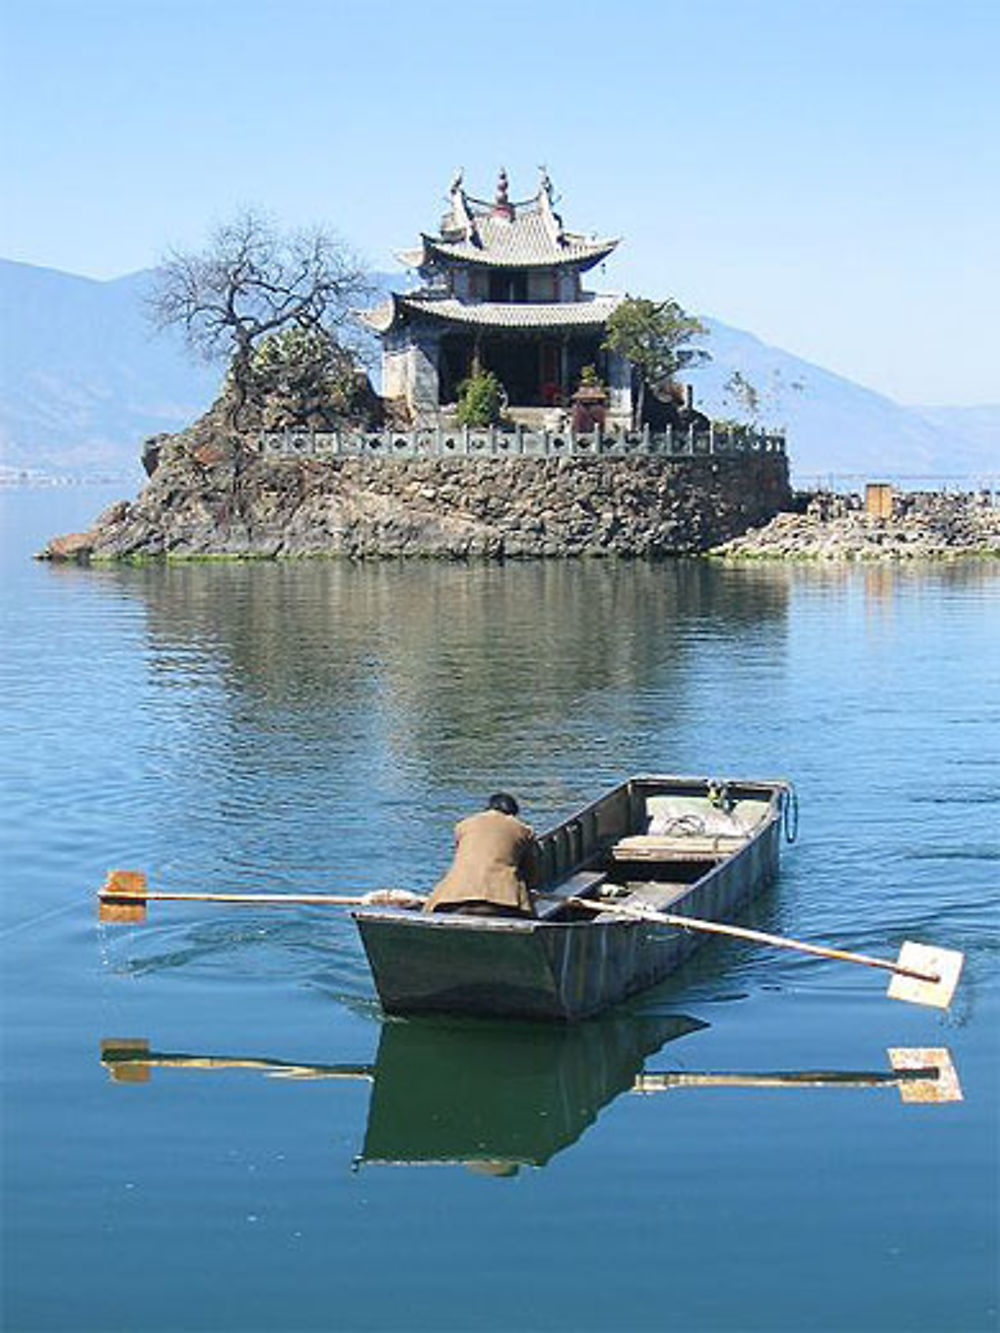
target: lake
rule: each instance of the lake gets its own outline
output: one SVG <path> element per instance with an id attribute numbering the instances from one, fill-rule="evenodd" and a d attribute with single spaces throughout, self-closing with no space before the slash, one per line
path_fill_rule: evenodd
<path id="1" fill-rule="evenodd" d="M 87 487 L 0 491 L 2 587 L 3 1327 L 10 1332 L 238 1333 L 334 1330 L 988 1330 L 997 1323 L 1000 796 L 1000 561 L 898 568 L 718 567 L 701 562 L 481 565 L 307 563 L 87 569 L 33 563 L 45 536 L 85 526 L 114 495 Z M 533 825 L 543 827 L 637 771 L 790 778 L 798 790 L 802 824 L 775 885 L 743 918 L 763 929 L 891 957 L 906 937 L 966 951 L 966 973 L 948 1013 L 887 1000 L 883 973 L 731 941 L 711 941 L 670 981 L 579 1029 L 448 1021 L 383 1022 L 351 918 L 332 909 L 153 904 L 145 926 L 98 925 L 94 895 L 109 866 L 145 869 L 154 887 L 187 892 L 428 888 L 447 862 L 452 824 L 499 787 L 514 790 Z M 890 1048 L 948 1048 L 964 1097 L 945 1104 L 907 1104 L 890 1078 Z M 800 1086 L 768 1075 L 848 1075 Z M 660 1091 L 636 1092 L 638 1076 L 660 1073 Z"/>

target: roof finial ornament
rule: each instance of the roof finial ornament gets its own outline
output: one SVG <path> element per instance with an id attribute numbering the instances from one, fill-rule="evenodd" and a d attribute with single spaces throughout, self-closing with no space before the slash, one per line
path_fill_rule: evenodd
<path id="1" fill-rule="evenodd" d="M 460 167 L 453 175 L 449 188 L 450 211 L 443 226 L 456 230 L 464 236 L 466 240 L 477 243 L 477 238 L 474 220 L 469 209 L 463 185 L 464 168 Z"/>
<path id="2" fill-rule="evenodd" d="M 553 242 L 557 245 L 562 245 L 564 241 L 564 233 L 561 216 L 554 211 L 554 188 L 545 166 L 539 168 L 541 175 L 538 197 L 539 208 Z"/>
<path id="3" fill-rule="evenodd" d="M 492 215 L 509 219 L 513 219 L 513 209 L 508 198 L 508 178 L 505 168 L 501 167 L 499 173 L 496 193 Z"/>

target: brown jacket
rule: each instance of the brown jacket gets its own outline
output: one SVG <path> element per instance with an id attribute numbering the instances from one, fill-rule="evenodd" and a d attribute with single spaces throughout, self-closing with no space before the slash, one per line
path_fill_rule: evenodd
<path id="1" fill-rule="evenodd" d="M 526 879 L 526 859 L 535 839 L 532 829 L 515 817 L 490 809 L 462 820 L 455 828 L 455 851 L 452 866 L 435 887 L 424 910 L 433 910 L 438 903 L 468 901 L 483 901 L 519 908 L 525 912 L 534 913 Z"/>

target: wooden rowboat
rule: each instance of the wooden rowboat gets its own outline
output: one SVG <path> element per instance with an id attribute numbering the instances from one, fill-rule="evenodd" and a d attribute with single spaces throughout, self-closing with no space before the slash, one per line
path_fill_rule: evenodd
<path id="1" fill-rule="evenodd" d="M 245 906 L 358 906 L 355 917 L 385 1012 L 392 1014 L 432 1012 L 569 1021 L 588 1017 L 663 979 L 697 946 L 702 933 L 720 934 L 890 972 L 889 998 L 945 1009 L 949 1008 L 965 962 L 962 952 L 905 940 L 895 961 L 771 934 L 727 920 L 776 876 L 782 830 L 793 841 L 797 819 L 794 793 L 786 781 L 749 781 L 667 776 L 633 776 L 536 840 L 529 875 L 540 908 L 535 918 L 514 919 L 455 914 L 414 914 L 427 900 L 409 890 L 381 889 L 360 894 L 150 891 L 143 871 L 112 869 L 98 894 L 100 920 L 134 924 L 144 921 L 150 901 L 214 902 Z"/>
<path id="2" fill-rule="evenodd" d="M 391 1014 L 434 1012 L 571 1021 L 589 1017 L 662 980 L 684 960 L 703 938 L 693 931 L 628 915 L 639 907 L 725 923 L 777 874 L 782 826 L 790 832 L 791 788 L 785 781 L 744 781 L 672 776 L 634 776 L 538 837 L 532 877 L 538 898 L 538 920 L 419 913 L 403 909 L 363 908 L 353 912 L 384 1011 Z M 616 909 L 591 912 L 579 900 Z"/>

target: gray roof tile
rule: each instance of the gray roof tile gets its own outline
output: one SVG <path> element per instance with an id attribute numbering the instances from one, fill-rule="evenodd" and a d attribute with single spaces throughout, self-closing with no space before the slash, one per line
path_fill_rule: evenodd
<path id="1" fill-rule="evenodd" d="M 487 328 L 534 329 L 598 326 L 604 324 L 621 299 L 616 296 L 596 296 L 583 301 L 559 303 L 521 303 L 463 302 L 451 297 L 444 298 L 409 296 L 396 298 L 401 309 L 464 325 Z"/>
<path id="2" fill-rule="evenodd" d="M 618 243 L 616 238 L 590 238 L 574 233 L 555 234 L 544 215 L 538 209 L 520 213 L 512 219 L 492 216 L 476 217 L 475 222 L 475 237 L 456 240 L 424 236 L 424 242 L 430 252 L 454 261 L 474 263 L 488 266 L 545 267 L 571 264 L 589 268 L 611 253 Z"/>

